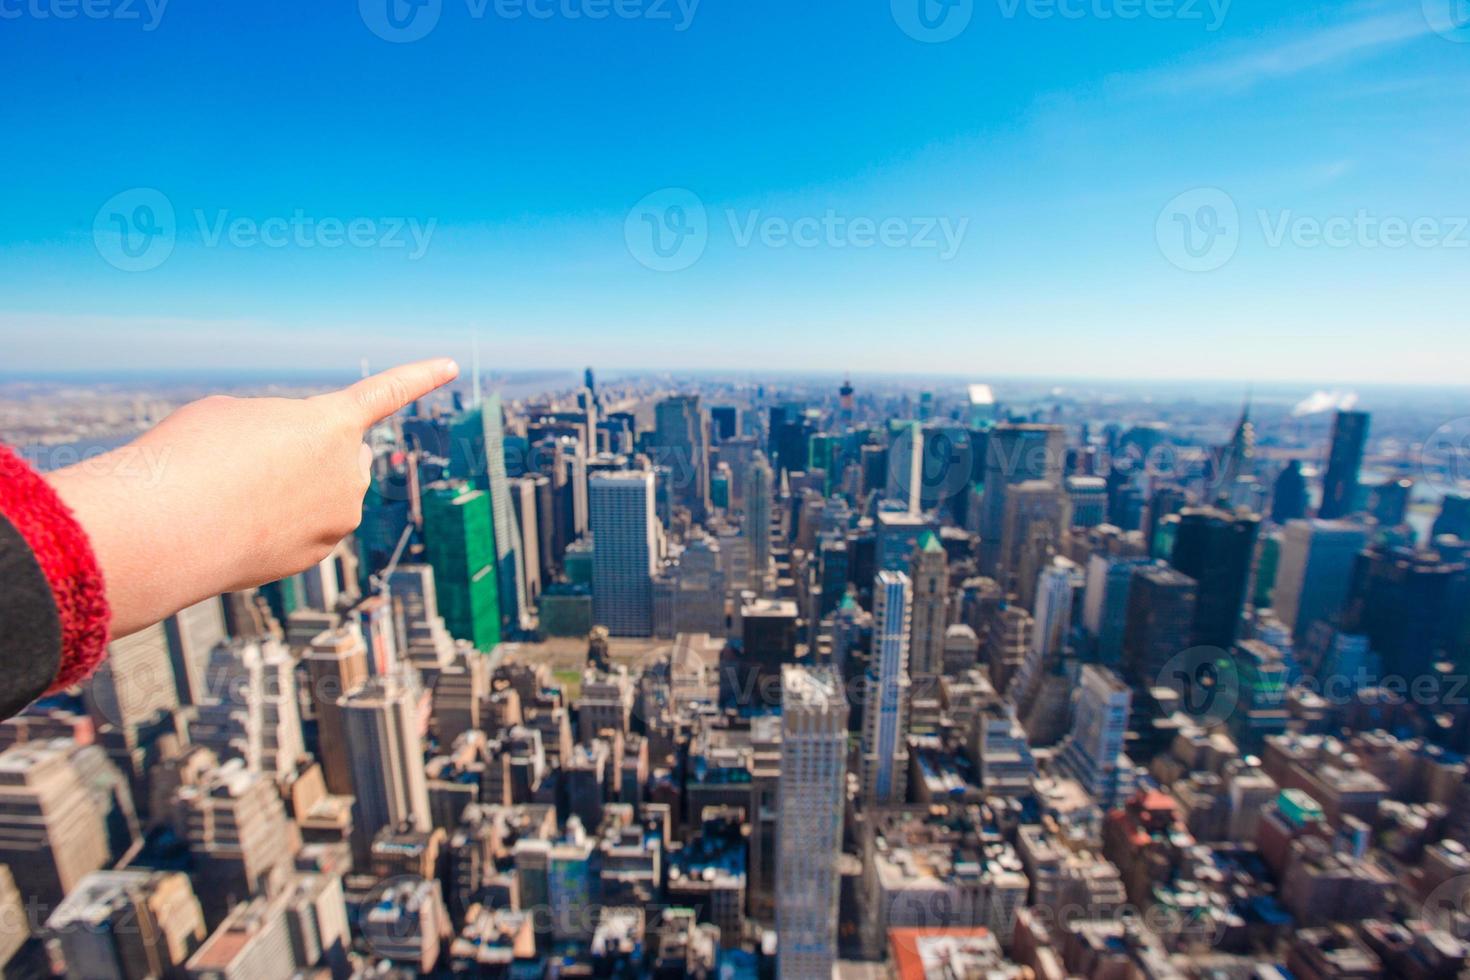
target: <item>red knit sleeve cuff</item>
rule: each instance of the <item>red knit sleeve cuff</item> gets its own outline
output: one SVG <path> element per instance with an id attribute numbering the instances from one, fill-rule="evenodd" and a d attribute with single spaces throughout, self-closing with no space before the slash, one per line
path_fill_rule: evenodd
<path id="1" fill-rule="evenodd" d="M 77 683 L 92 673 L 105 656 L 110 618 L 102 574 L 87 535 L 49 484 L 10 449 L 0 444 L 0 511 L 28 544 L 52 591 L 61 630 L 61 647 L 58 673 L 47 694 Z"/>

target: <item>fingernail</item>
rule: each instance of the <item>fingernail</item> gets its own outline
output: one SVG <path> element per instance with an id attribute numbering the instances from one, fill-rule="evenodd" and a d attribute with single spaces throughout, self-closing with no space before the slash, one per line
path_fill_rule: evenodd
<path id="1" fill-rule="evenodd" d="M 442 366 L 443 373 L 449 378 L 454 378 L 458 376 L 459 372 L 459 367 L 456 361 L 452 359 L 447 359 Z"/>

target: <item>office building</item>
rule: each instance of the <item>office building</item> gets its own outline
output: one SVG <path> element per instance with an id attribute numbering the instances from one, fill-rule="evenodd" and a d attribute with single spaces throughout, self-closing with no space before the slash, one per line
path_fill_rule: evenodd
<path id="1" fill-rule="evenodd" d="M 743 536 L 748 542 L 750 588 L 759 596 L 765 595 L 770 587 L 772 549 L 771 544 L 771 512 L 774 490 L 774 472 L 763 454 L 756 452 L 747 472 L 744 494 L 744 517 L 742 527 Z"/>
<path id="2" fill-rule="evenodd" d="M 1359 411 L 1339 411 L 1335 416 L 1328 459 L 1323 481 L 1323 494 L 1318 516 L 1323 519 L 1335 519 L 1350 515 L 1358 509 L 1359 474 L 1369 427 L 1369 414 Z"/>
<path id="3" fill-rule="evenodd" d="M 589 502 L 593 547 L 593 604 L 595 621 L 615 636 L 651 636 L 653 631 L 653 577 L 656 572 L 659 552 L 657 520 L 655 516 L 653 473 L 645 472 L 602 472 L 589 479 Z"/>
<path id="4" fill-rule="evenodd" d="M 949 578 L 947 555 L 934 533 L 925 533 L 921 538 L 919 547 L 912 557 L 910 572 L 913 594 L 912 630 L 909 659 L 911 677 L 935 677 L 945 672 L 945 647 L 949 618 Z"/>
<path id="5" fill-rule="evenodd" d="M 1010 488 L 1017 484 L 1039 479 L 1061 490 L 1065 457 L 1065 433 L 1061 426 L 1003 423 L 992 428 L 987 439 L 983 483 L 984 487 L 977 524 L 980 540 L 979 569 L 981 574 L 996 578 L 1002 562 L 1002 542 Z"/>
<path id="6" fill-rule="evenodd" d="M 1283 529 L 1271 607 L 1279 621 L 1292 631 L 1294 638 L 1301 641 L 1315 622 L 1337 623 L 1350 590 L 1358 555 L 1367 546 L 1368 528 L 1350 522 L 1318 520 L 1290 520 Z"/>
<path id="7" fill-rule="evenodd" d="M 887 501 L 894 507 L 915 515 L 923 511 L 924 435 L 918 422 L 907 422 L 898 425 L 892 435 L 892 441 L 888 451 L 888 473 L 884 495 Z"/>
<path id="8" fill-rule="evenodd" d="M 907 714 L 910 686 L 909 669 L 909 642 L 912 602 L 912 588 L 909 578 L 901 572 L 882 571 L 878 574 L 874 589 L 874 634 L 863 702 L 864 714 L 862 733 L 862 783 L 864 801 L 875 804 L 902 803 L 906 800 L 908 760 L 907 737 Z"/>
<path id="9" fill-rule="evenodd" d="M 1244 607 L 1254 559 L 1256 539 L 1260 523 L 1257 515 L 1233 513 L 1216 508 L 1184 508 L 1178 515 L 1178 527 L 1170 563 L 1179 571 L 1195 580 L 1197 601 L 1191 645 L 1209 645 L 1227 651 L 1233 647 Z"/>
<path id="10" fill-rule="evenodd" d="M 341 700 L 362 686 L 368 679 L 367 650 L 361 632 L 354 624 L 323 632 L 313 640 L 302 658 L 310 684 L 309 694 L 316 720 L 317 743 L 316 748 L 328 792 L 340 796 L 353 795 L 352 769 L 348 754 L 348 739 Z"/>
<path id="11" fill-rule="evenodd" d="M 368 844 L 383 827 L 428 830 L 430 825 L 428 797 L 419 720 L 422 691 L 412 670 L 373 679 L 345 698 L 342 706 L 355 801 L 354 841 L 360 846 Z"/>
<path id="12" fill-rule="evenodd" d="M 298 827 L 287 815 L 275 783 L 258 772 L 249 771 L 241 759 L 233 759 L 206 773 L 201 781 L 181 786 L 172 799 L 171 821 L 175 833 L 187 844 L 198 897 L 207 923 L 219 923 L 236 904 L 269 893 L 274 882 L 289 869 L 301 842 Z"/>
<path id="13" fill-rule="evenodd" d="M 89 712 L 99 725 L 112 724 L 125 734 L 130 743 L 162 714 L 173 710 L 179 706 L 178 686 L 174 676 L 165 624 L 159 623 L 109 643 L 107 656 L 83 687 L 84 697 Z"/>
<path id="14" fill-rule="evenodd" d="M 95 871 L 83 879 L 46 921 L 46 929 L 59 940 L 67 975 L 92 980 L 143 980 L 147 978 L 176 976 L 207 935 L 202 909 L 185 873 L 130 869 Z"/>
<path id="15" fill-rule="evenodd" d="M 1083 601 L 1083 625 L 1097 661 L 1108 667 L 1116 668 L 1121 659 L 1128 604 L 1128 596 L 1134 572 L 1138 567 L 1149 563 L 1148 559 L 1094 553 L 1088 561 Z"/>
<path id="16" fill-rule="evenodd" d="M 54 908 L 77 887 L 86 875 L 107 865 L 109 858 L 108 837 L 103 817 L 71 755 L 76 745 L 66 740 L 27 742 L 0 753 L 0 865 L 8 866 L 19 892 L 44 906 Z"/>
<path id="17" fill-rule="evenodd" d="M 1071 525 L 1069 496 L 1056 483 L 1039 480 L 1030 480 L 1010 486 L 1005 491 L 1005 508 L 996 578 L 1004 587 L 1016 594 L 1021 605 L 1029 609 L 1033 604 L 1038 576 L 1061 547 L 1063 534 Z M 985 553 L 983 537 L 980 552 Z"/>
<path id="18" fill-rule="evenodd" d="M 190 606 L 169 617 L 164 624 L 178 702 L 182 704 L 198 704 L 207 695 L 205 674 L 210 652 L 227 637 L 223 609 L 219 597 L 213 597 Z"/>
<path id="19" fill-rule="evenodd" d="M 1138 567 L 1133 576 L 1129 592 L 1124 632 L 1122 661 L 1124 674 L 1137 691 L 1162 684 L 1161 672 L 1172 657 L 1190 648 L 1196 616 L 1197 586 L 1193 579 L 1175 569 L 1162 565 Z"/>
<path id="20" fill-rule="evenodd" d="M 501 630 L 512 631 L 524 628 L 528 609 L 522 552 L 523 545 L 511 498 L 505 459 L 503 408 L 500 395 L 492 392 L 483 402 L 468 411 L 451 425 L 451 476 L 472 481 L 474 487 L 488 494 L 493 530 L 494 563 L 497 573 L 497 594 Z"/>
<path id="21" fill-rule="evenodd" d="M 1132 698 L 1130 689 L 1109 669 L 1092 664 L 1082 666 L 1075 697 L 1073 730 L 1057 756 L 1057 765 L 1062 773 L 1078 781 L 1096 803 L 1106 811 L 1116 806 L 1133 791 L 1132 765 L 1124 751 Z"/>
<path id="22" fill-rule="evenodd" d="M 652 440 L 657 452 L 656 464 L 671 469 L 675 502 L 689 509 L 693 523 L 703 523 L 707 518 L 710 507 L 709 422 L 702 410 L 699 395 L 676 395 L 660 401 L 655 407 L 655 427 Z"/>
<path id="23" fill-rule="evenodd" d="M 1289 461 L 1279 474 L 1273 487 L 1272 504 L 1270 514 L 1271 521 L 1277 524 L 1282 524 L 1305 517 L 1308 509 L 1308 490 L 1305 477 L 1302 472 L 1300 460 L 1293 459 Z"/>
<path id="24" fill-rule="evenodd" d="M 881 510 L 877 516 L 877 570 L 906 572 L 910 569 L 913 556 L 925 535 L 933 533 L 933 525 L 926 517 L 904 511 Z"/>
<path id="25" fill-rule="evenodd" d="M 779 980 L 831 980 L 837 958 L 839 889 L 843 815 L 845 800 L 848 705 L 839 676 L 829 668 L 787 666 L 782 671 L 782 733 L 778 795 L 776 886 L 777 968 Z"/>
<path id="26" fill-rule="evenodd" d="M 481 651 L 489 652 L 500 642 L 502 634 L 502 609 L 490 495 L 465 483 L 442 483 L 427 487 L 423 497 L 424 536 L 433 573 L 439 613 L 453 637 L 471 642 Z"/>
<path id="27" fill-rule="evenodd" d="M 1072 476 L 1065 479 L 1065 488 L 1071 504 L 1071 526 L 1087 528 L 1096 526 L 1105 522 L 1107 515 L 1107 484 L 1105 478 L 1090 476 Z"/>

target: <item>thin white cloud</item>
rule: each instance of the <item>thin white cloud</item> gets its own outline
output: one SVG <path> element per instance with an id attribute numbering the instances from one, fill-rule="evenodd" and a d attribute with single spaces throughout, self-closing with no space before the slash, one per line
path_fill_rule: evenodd
<path id="1" fill-rule="evenodd" d="M 1356 14 L 1353 19 L 1317 28 L 1288 39 L 1259 44 L 1229 56 L 1207 63 L 1184 66 L 1150 74 L 1147 81 L 1150 88 L 1173 93 L 1191 93 L 1202 89 L 1231 92 L 1243 91 L 1265 82 L 1371 56 L 1383 50 L 1432 33 L 1430 25 L 1415 4 L 1414 10 L 1399 9 L 1392 13 L 1374 12 Z"/>

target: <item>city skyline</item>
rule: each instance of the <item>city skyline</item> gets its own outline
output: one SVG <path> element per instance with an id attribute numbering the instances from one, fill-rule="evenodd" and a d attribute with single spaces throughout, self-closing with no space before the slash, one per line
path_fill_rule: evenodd
<path id="1" fill-rule="evenodd" d="M 479 325 L 487 357 L 510 369 L 554 364 L 567 353 L 612 368 L 760 367 L 772 349 L 790 366 L 825 366 L 840 342 L 846 369 L 924 371 L 970 359 L 983 374 L 1455 383 L 1466 350 L 1459 297 L 1470 215 L 1464 184 L 1463 36 L 1438 23 L 1435 4 L 1400 0 L 1293 8 L 1249 2 L 1156 4 L 1159 16 L 1125 17 L 1105 0 L 1088 4 L 965 4 L 966 28 L 947 40 L 912 36 L 895 4 L 856 10 L 839 22 L 814 11 L 698 4 L 681 31 L 681 6 L 660 3 L 672 18 L 538 19 L 446 3 L 436 28 L 415 43 L 385 41 L 356 11 L 201 12 L 166 6 L 157 23 L 23 16 L 7 20 L 8 56 L 28 95 L 0 107 L 0 122 L 18 147 L 80 144 L 87 154 L 13 155 L 0 169 L 10 190 L 0 210 L 0 337 L 9 370 L 355 364 L 459 352 L 464 331 Z M 272 70 L 242 72 L 230 49 L 256 39 L 277 55 Z M 295 85 L 298 65 L 339 81 L 317 88 Z M 178 69 L 192 72 L 200 90 L 169 84 Z M 319 128 L 327 104 L 344 124 Z M 103 84 L 125 68 L 130 85 Z"/>

